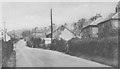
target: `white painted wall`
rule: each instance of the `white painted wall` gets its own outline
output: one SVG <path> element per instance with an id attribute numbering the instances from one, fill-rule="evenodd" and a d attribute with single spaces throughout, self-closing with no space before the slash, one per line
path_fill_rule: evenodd
<path id="1" fill-rule="evenodd" d="M 66 40 L 67 41 L 73 38 L 74 37 L 73 32 L 72 34 L 69 30 L 65 29 L 65 30 L 61 32 L 60 38 L 62 38 Z"/>
<path id="2" fill-rule="evenodd" d="M 6 41 L 9 41 L 10 39 L 10 35 L 9 37 L 6 33 Z"/>
<path id="3" fill-rule="evenodd" d="M 51 38 L 44 38 L 45 40 L 45 44 L 50 44 L 51 42 Z"/>
<path id="4" fill-rule="evenodd" d="M 119 23 L 118 25 L 119 21 L 117 20 L 112 20 L 112 26 L 114 29 L 118 28 L 118 27 Z"/>

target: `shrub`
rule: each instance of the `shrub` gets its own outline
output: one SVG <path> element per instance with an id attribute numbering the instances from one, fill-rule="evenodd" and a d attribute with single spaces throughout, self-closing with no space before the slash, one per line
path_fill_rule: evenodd
<path id="1" fill-rule="evenodd" d="M 6 63 L 13 51 L 13 42 L 11 40 L 7 42 L 2 41 L 2 64 L 3 62 L 2 66 L 6 66 Z"/>
<path id="2" fill-rule="evenodd" d="M 62 39 L 60 40 L 54 39 L 50 45 L 50 49 L 53 50 L 59 51 L 62 52 L 66 52 L 66 41 Z"/>
<path id="3" fill-rule="evenodd" d="M 113 59 L 115 56 L 114 56 L 116 53 L 117 48 L 118 50 L 118 37 L 111 37 L 107 38 L 95 39 L 81 39 L 83 40 L 77 39 L 73 39 L 68 42 L 69 48 L 69 52 L 72 53 L 78 53 L 78 52 L 82 54 L 84 54 L 90 56 L 99 56 L 100 57 Z"/>

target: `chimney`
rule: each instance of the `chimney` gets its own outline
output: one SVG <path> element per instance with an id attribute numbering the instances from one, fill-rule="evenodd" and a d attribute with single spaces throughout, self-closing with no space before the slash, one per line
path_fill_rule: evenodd
<path id="1" fill-rule="evenodd" d="M 101 14 L 96 14 L 96 16 L 97 18 L 102 17 Z"/>
<path id="2" fill-rule="evenodd" d="M 118 7 L 115 8 L 115 13 L 119 12 L 118 11 Z"/>

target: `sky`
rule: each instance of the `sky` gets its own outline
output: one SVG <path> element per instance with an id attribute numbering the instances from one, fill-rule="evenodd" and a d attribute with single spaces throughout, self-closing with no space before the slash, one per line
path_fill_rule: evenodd
<path id="1" fill-rule="evenodd" d="M 115 8 L 117 4 L 117 2 L 3 2 L 2 5 L 2 21 L 4 21 L 6 22 L 6 26 L 8 31 L 20 29 L 26 28 L 30 28 L 41 27 L 49 26 L 50 24 L 50 10 L 52 7 L 53 13 L 53 23 L 57 24 L 55 25 L 60 25 L 66 23 L 70 24 L 76 22 L 81 18 L 89 18 L 93 16 L 97 13 L 99 13 L 104 16 L 105 16 L 113 12 L 115 12 Z"/>

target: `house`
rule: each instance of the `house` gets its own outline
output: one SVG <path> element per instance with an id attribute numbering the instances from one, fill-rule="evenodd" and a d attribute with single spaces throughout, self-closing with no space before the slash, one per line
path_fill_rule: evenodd
<path id="1" fill-rule="evenodd" d="M 98 37 L 98 30 L 97 23 L 101 21 L 102 19 L 101 15 L 99 14 L 95 14 L 97 15 L 93 17 L 95 18 L 91 20 L 92 19 L 87 20 L 83 25 L 82 30 L 82 36 L 81 34 L 82 38 L 93 38 Z"/>
<path id="2" fill-rule="evenodd" d="M 95 20 L 93 21 L 89 20 L 83 25 L 82 32 L 82 38 L 87 38 L 100 37 L 104 37 L 102 36 L 106 37 L 110 35 L 114 36 L 114 35 L 118 33 L 117 27 L 118 28 L 119 27 L 120 17 L 119 18 L 120 13 L 119 8 L 120 10 L 120 2 L 119 2 L 116 9 L 116 13 L 113 13 L 106 17 L 99 17 Z"/>
<path id="3" fill-rule="evenodd" d="M 119 1 L 116 7 L 116 12 L 120 12 L 120 1 Z"/>
<path id="4" fill-rule="evenodd" d="M 51 28 L 48 28 L 45 33 L 46 37 L 47 38 L 51 38 Z M 60 27 L 53 27 L 53 32 L 58 28 Z"/>
<path id="5" fill-rule="evenodd" d="M 45 38 L 46 37 L 45 32 L 42 28 L 35 28 L 37 29 L 32 29 L 32 37 L 37 38 Z M 31 33 L 30 31 L 29 33 Z"/>
<path id="6" fill-rule="evenodd" d="M 67 25 L 62 25 L 60 26 L 53 31 L 53 37 L 52 35 L 53 39 L 60 39 L 61 38 L 67 41 L 76 36 L 74 34 L 73 32 L 69 26 Z M 47 35 L 51 36 L 51 33 L 49 33 L 49 34 L 46 35 L 49 36 Z"/>
<path id="7" fill-rule="evenodd" d="M 85 22 L 82 29 L 82 33 L 81 34 L 82 38 L 90 38 L 91 36 L 91 27 L 89 26 L 91 22 L 92 24 L 92 22 L 93 21 L 89 20 Z"/>
<path id="8" fill-rule="evenodd" d="M 1 35 L 0 36 L 1 36 L 0 40 L 3 39 L 3 41 L 9 41 L 11 38 L 6 31 L 2 30 L 0 31 Z"/>
<path id="9" fill-rule="evenodd" d="M 63 31 L 61 31 L 61 33 L 59 37 L 60 38 L 61 38 L 67 41 L 77 36 L 73 33 L 74 32 L 67 27 L 65 25 Z"/>
<path id="10" fill-rule="evenodd" d="M 111 14 L 106 18 L 104 20 L 97 24 L 98 26 L 98 32 L 99 30 L 98 35 L 101 39 L 101 37 L 106 37 L 113 36 L 117 35 L 118 31 L 119 30 L 117 30 L 119 26 L 120 28 L 119 22 L 120 24 L 120 16 L 119 18 L 120 12 L 116 12 L 118 13 Z"/>
<path id="11" fill-rule="evenodd" d="M 32 36 L 36 38 L 45 38 L 45 36 L 46 38 L 45 33 L 41 32 L 35 32 L 37 33 L 33 33 Z"/>
<path id="12" fill-rule="evenodd" d="M 98 37 L 98 28 L 97 24 L 104 20 L 104 17 L 101 17 L 97 19 L 90 24 L 89 27 L 91 27 L 91 37 L 94 37 L 92 38 L 97 37 Z"/>

